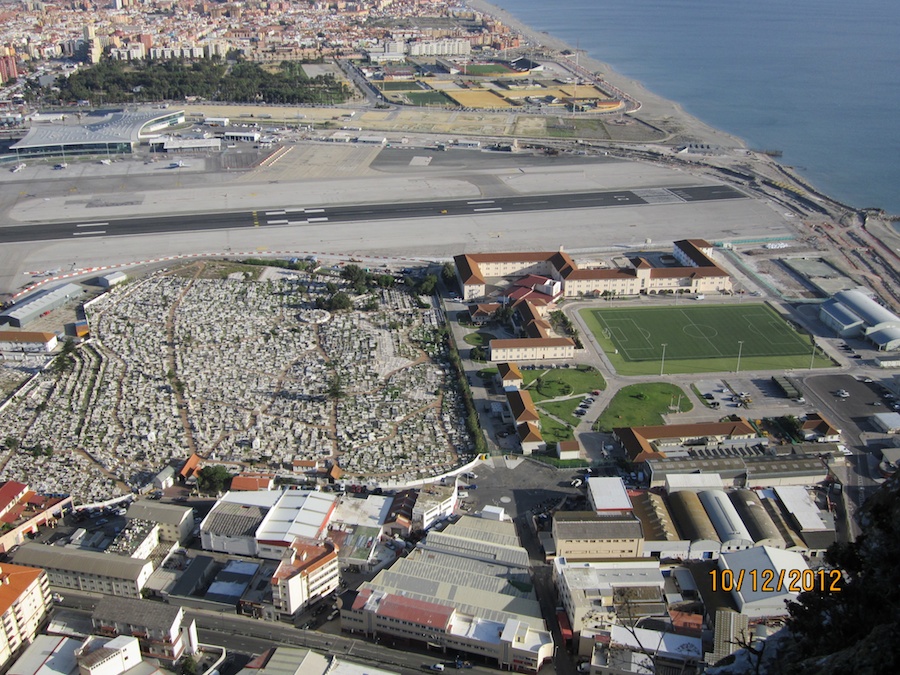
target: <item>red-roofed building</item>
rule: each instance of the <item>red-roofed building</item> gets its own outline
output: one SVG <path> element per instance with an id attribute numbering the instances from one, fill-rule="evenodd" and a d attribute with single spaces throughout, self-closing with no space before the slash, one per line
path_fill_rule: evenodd
<path id="1" fill-rule="evenodd" d="M 801 431 L 805 440 L 812 441 L 832 443 L 837 443 L 841 441 L 841 430 L 835 427 L 824 417 L 820 413 L 812 412 L 807 414 L 805 419 L 801 425 Z"/>
<path id="2" fill-rule="evenodd" d="M 472 322 L 478 325 L 482 325 L 492 320 L 495 312 L 503 306 L 499 303 L 487 303 L 485 304 L 473 304 L 468 306 L 469 315 Z"/>
<path id="3" fill-rule="evenodd" d="M 680 292 L 702 293 L 711 292 L 731 292 L 732 278 L 713 261 L 713 246 L 703 240 L 678 240 L 673 244 L 673 255 L 682 267 L 652 267 L 643 257 L 631 260 L 631 266 L 617 269 L 580 269 L 569 255 L 561 250 L 557 252 L 520 252 L 460 255 L 455 257 L 457 275 L 465 300 L 487 296 L 488 278 L 495 277 L 521 276 L 523 286 L 555 298 L 557 293 L 545 286 L 540 286 L 533 282 L 543 277 L 561 284 L 561 294 L 568 298 L 584 295 L 629 295 Z"/>
<path id="4" fill-rule="evenodd" d="M 192 453 L 180 470 L 179 475 L 182 481 L 186 481 L 194 477 L 199 470 L 202 459 L 198 454 Z"/>
<path id="5" fill-rule="evenodd" d="M 519 442 L 523 455 L 531 455 L 533 452 L 543 450 L 546 446 L 538 424 L 530 421 L 517 425 L 517 434 Z"/>
<path id="6" fill-rule="evenodd" d="M 0 487 L 0 517 L 4 516 L 22 501 L 28 489 L 28 485 L 15 481 L 5 481 Z"/>
<path id="7" fill-rule="evenodd" d="M 665 447 L 678 448 L 686 443 L 697 444 L 714 444 L 736 439 L 749 440 L 759 437 L 756 431 L 744 418 L 736 421 L 712 422 L 618 428 L 613 429 L 613 435 L 624 448 L 631 463 L 638 463 L 652 459 L 665 458 Z"/>
<path id="8" fill-rule="evenodd" d="M 27 534 L 37 532 L 39 527 L 56 522 L 66 509 L 72 509 L 72 496 L 60 496 L 50 497 L 37 494 L 29 489 L 27 485 L 16 481 L 8 481 L 0 485 L 0 521 L 9 528 L 0 535 L 0 552 L 9 551 L 13 546 L 23 543 Z"/>
<path id="9" fill-rule="evenodd" d="M 281 561 L 271 580 L 273 604 L 277 612 L 283 617 L 293 616 L 337 589 L 340 581 L 338 553 L 335 546 L 328 542 L 318 543 L 295 540 L 288 549 L 291 554 L 289 559 Z"/>
<path id="10" fill-rule="evenodd" d="M 397 595 L 389 595 L 380 602 L 376 615 L 376 622 L 399 623 L 424 632 L 444 633 L 450 625 L 455 612 L 454 608 L 430 602 Z"/>
<path id="11" fill-rule="evenodd" d="M 51 596 L 47 574 L 41 569 L 4 563 L 0 568 L 0 668 L 5 672 L 8 664 L 15 654 L 33 641 L 52 607 Z"/>
<path id="12" fill-rule="evenodd" d="M 291 468 L 294 474 L 313 474 L 317 473 L 323 469 L 323 465 L 321 461 L 317 460 L 295 460 L 297 459 L 291 461 Z"/>
<path id="13" fill-rule="evenodd" d="M 235 491 L 251 491 L 270 490 L 274 489 L 275 483 L 275 474 L 269 473 L 243 472 L 233 477 L 230 486 L 230 490 Z"/>
<path id="14" fill-rule="evenodd" d="M 537 673 L 542 665 L 552 659 L 554 646 L 551 634 L 547 631 L 536 628 L 506 612 L 503 618 L 490 619 L 465 614 L 454 606 L 405 596 L 400 594 L 368 588 L 357 591 L 346 591 L 339 600 L 342 631 L 391 640 L 401 644 L 414 644 L 424 647 L 440 645 L 449 653 L 472 653 L 491 660 L 492 665 L 502 670 Z"/>

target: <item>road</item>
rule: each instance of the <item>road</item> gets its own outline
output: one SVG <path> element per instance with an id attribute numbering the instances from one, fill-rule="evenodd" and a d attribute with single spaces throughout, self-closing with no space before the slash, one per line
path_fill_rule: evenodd
<path id="1" fill-rule="evenodd" d="M 624 190 L 504 197 L 489 199 L 465 199 L 384 204 L 372 204 L 213 213 L 135 218 L 20 225 L 0 228 L 0 243 L 85 239 L 165 233 L 247 228 L 291 227 L 371 221 L 481 215 L 504 213 L 564 210 L 670 203 L 684 203 L 740 199 L 746 199 L 745 195 L 729 186 L 708 186 L 657 188 L 651 190 Z"/>
<path id="2" fill-rule="evenodd" d="M 186 609 L 185 617 L 196 621 L 200 643 L 226 647 L 229 651 L 248 654 L 259 654 L 272 647 L 285 646 L 309 648 L 321 653 L 333 655 L 355 663 L 372 665 L 405 675 L 422 674 L 423 666 L 441 662 L 447 664 L 448 672 L 456 669 L 450 667 L 454 655 L 418 651 L 408 646 L 395 649 L 378 643 L 336 634 L 300 630 L 282 622 L 269 622 L 229 613 Z M 102 595 L 54 587 L 63 597 L 62 607 L 67 610 L 88 615 Z M 485 675 L 496 672 L 495 668 L 476 663 L 473 668 L 463 671 L 474 675 Z M 553 668 L 545 669 L 541 673 L 554 675 Z M 329 625 L 336 631 L 337 621 Z"/>
<path id="3" fill-rule="evenodd" d="M 860 533 L 860 528 L 855 516 L 856 511 L 879 486 L 875 478 L 871 451 L 865 439 L 866 432 L 860 429 L 860 422 L 876 411 L 884 411 L 872 407 L 872 403 L 881 400 L 871 384 L 865 383 L 848 374 L 825 373 L 802 377 L 804 395 L 811 404 L 841 429 L 844 442 L 853 454 L 847 458 L 846 474 L 844 480 L 844 502 L 846 510 L 843 522 L 838 522 L 839 530 L 843 529 L 853 541 Z M 846 399 L 834 396 L 833 392 L 840 388 L 846 389 L 851 396 Z"/>

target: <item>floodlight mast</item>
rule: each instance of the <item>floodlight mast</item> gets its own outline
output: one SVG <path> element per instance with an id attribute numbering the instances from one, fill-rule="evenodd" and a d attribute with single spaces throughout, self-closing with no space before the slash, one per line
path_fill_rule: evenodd
<path id="1" fill-rule="evenodd" d="M 737 359 L 736 369 L 735 374 L 739 373 L 740 369 L 740 364 L 742 352 L 742 348 L 744 343 L 744 341 L 740 340 L 742 341 L 738 341 L 739 349 Z"/>
<path id="2" fill-rule="evenodd" d="M 664 372 L 665 356 L 666 351 L 667 343 L 661 343 L 662 351 L 661 363 L 660 370 L 660 376 L 663 376 Z"/>

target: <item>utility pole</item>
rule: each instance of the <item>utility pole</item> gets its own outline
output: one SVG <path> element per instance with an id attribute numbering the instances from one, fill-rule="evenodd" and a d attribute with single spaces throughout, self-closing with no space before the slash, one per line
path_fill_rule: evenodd
<path id="1" fill-rule="evenodd" d="M 739 348 L 739 352 L 738 352 L 736 369 L 735 374 L 739 373 L 740 369 L 740 364 L 742 352 L 742 348 L 744 341 L 738 341 Z"/>
<path id="2" fill-rule="evenodd" d="M 661 363 L 660 372 L 660 376 L 663 376 L 664 372 L 665 355 L 666 351 L 667 343 L 661 343 L 662 351 Z"/>

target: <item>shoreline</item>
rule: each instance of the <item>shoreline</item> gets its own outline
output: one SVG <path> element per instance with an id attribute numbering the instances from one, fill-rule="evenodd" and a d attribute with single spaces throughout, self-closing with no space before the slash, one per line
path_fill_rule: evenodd
<path id="1" fill-rule="evenodd" d="M 579 57 L 579 65 L 593 72 L 601 73 L 601 78 L 642 103 L 641 110 L 630 115 L 656 125 L 660 125 L 675 136 L 682 136 L 678 144 L 692 142 L 713 144 L 732 149 L 748 149 L 747 143 L 739 137 L 716 128 L 688 113 L 677 103 L 652 92 L 640 82 L 625 76 L 616 71 L 612 65 L 589 56 L 582 50 Z M 568 50 L 575 53 L 575 47 L 550 34 L 537 31 L 523 22 L 510 12 L 485 0 L 465 0 L 466 7 L 499 19 L 531 42 L 558 52 Z"/>
<path id="2" fill-rule="evenodd" d="M 795 167 L 782 164 L 775 159 L 750 150 L 744 139 L 716 128 L 688 113 L 677 103 L 652 92 L 640 82 L 618 73 L 610 64 L 591 57 L 581 50 L 578 64 L 598 74 L 602 79 L 641 103 L 640 110 L 630 115 L 671 132 L 670 140 L 656 145 L 671 146 L 691 142 L 714 144 L 731 151 L 745 151 L 747 167 L 761 179 L 789 181 L 826 210 L 821 216 L 810 212 L 802 227 L 798 222 L 797 233 L 806 236 L 816 231 L 816 222 L 828 217 L 836 226 L 836 237 L 828 236 L 837 253 L 865 243 L 872 243 L 871 255 L 877 255 L 897 279 L 900 268 L 900 217 L 884 209 L 855 207 L 837 200 L 815 186 L 813 181 L 799 173 Z M 557 52 L 577 50 L 564 40 L 548 33 L 535 30 L 509 11 L 486 0 L 464 0 L 465 5 L 472 10 L 494 17 L 522 35 L 529 42 Z M 713 171 L 720 166 L 717 161 L 700 158 L 692 161 Z M 896 293 L 886 293 L 892 304 L 900 299 Z M 884 295 L 883 288 L 876 294 Z"/>

